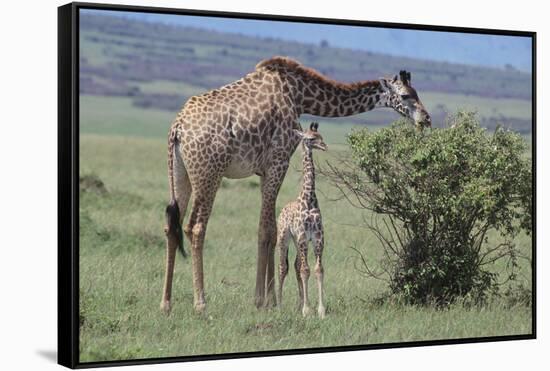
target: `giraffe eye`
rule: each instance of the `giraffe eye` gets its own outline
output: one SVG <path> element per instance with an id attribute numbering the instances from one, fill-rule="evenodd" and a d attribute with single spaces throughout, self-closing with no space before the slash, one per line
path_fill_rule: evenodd
<path id="1" fill-rule="evenodd" d="M 407 94 L 403 94 L 402 96 L 401 94 L 401 99 L 405 100 L 410 99 L 411 96 Z"/>

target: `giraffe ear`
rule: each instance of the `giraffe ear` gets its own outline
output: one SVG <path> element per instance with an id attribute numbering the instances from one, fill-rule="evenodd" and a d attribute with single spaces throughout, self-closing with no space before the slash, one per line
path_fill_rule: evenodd
<path id="1" fill-rule="evenodd" d="M 301 138 L 305 137 L 304 136 L 304 133 L 303 132 L 299 130 L 293 129 L 294 133 L 300 137 Z"/>
<path id="2" fill-rule="evenodd" d="M 411 74 L 405 70 L 401 70 L 399 74 L 399 77 L 402 82 L 406 85 L 410 85 Z"/>

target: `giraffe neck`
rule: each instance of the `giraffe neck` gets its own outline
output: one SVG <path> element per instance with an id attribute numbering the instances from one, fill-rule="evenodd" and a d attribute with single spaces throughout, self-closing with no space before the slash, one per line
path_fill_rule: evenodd
<path id="1" fill-rule="evenodd" d="M 298 83 L 296 91 L 296 103 L 300 112 L 325 117 L 341 117 L 353 115 L 369 111 L 382 104 L 383 92 L 379 81 L 366 81 L 352 84 L 336 83 L 331 83 L 313 78 L 302 80 L 302 84 Z"/>
<path id="2" fill-rule="evenodd" d="M 387 98 L 379 80 L 365 81 L 353 83 L 347 83 L 335 81 L 324 76 L 318 72 L 302 65 L 298 62 L 286 57 L 276 56 L 258 63 L 256 70 L 267 82 L 280 81 L 282 90 L 285 96 L 292 100 L 294 112 L 299 115 L 305 113 L 325 117 L 341 117 L 353 115 L 371 110 L 376 107 L 384 106 Z"/>
<path id="3" fill-rule="evenodd" d="M 299 198 L 304 201 L 305 201 L 309 208 L 313 208 L 318 207 L 318 204 L 315 192 L 315 171 L 314 167 L 312 149 L 304 146 L 303 159 L 303 176 L 302 189 Z"/>

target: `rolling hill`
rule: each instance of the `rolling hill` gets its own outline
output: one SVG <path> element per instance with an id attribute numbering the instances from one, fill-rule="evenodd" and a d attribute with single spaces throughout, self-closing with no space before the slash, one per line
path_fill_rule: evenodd
<path id="1" fill-rule="evenodd" d="M 502 69 L 417 59 L 336 47 L 325 44 L 309 44 L 262 37 L 255 37 L 179 25 L 155 23 L 128 18 L 82 13 L 80 19 L 80 89 L 82 95 L 90 95 L 130 97 L 134 105 L 143 108 L 156 108 L 175 112 L 189 96 L 226 84 L 239 78 L 252 70 L 258 61 L 276 55 L 290 56 L 332 78 L 347 81 L 365 80 L 391 75 L 402 69 L 411 70 L 414 84 L 423 97 L 429 97 L 425 102 L 436 121 L 442 122 L 447 113 L 459 107 L 478 109 L 485 126 L 492 127 L 499 123 L 523 132 L 531 132 L 530 100 L 531 96 L 531 74 L 512 68 Z M 396 117 L 390 112 L 369 113 L 368 122 L 372 124 L 383 124 Z M 361 115 L 346 121 L 364 122 Z"/>

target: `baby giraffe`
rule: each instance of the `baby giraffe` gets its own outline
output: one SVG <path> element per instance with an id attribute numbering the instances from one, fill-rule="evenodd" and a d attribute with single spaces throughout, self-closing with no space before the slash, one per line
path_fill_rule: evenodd
<path id="1" fill-rule="evenodd" d="M 324 235 L 320 211 L 315 192 L 315 174 L 312 153 L 313 149 L 327 150 L 327 146 L 318 132 L 318 123 L 311 123 L 309 130 L 303 132 L 294 130 L 301 137 L 303 153 L 303 180 L 301 193 L 298 198 L 285 206 L 280 213 L 277 226 L 277 244 L 280 254 L 279 277 L 279 305 L 282 301 L 282 292 L 284 280 L 288 271 L 288 252 L 289 238 L 292 237 L 297 250 L 295 265 L 302 313 L 305 317 L 309 313 L 308 292 L 309 267 L 307 261 L 308 241 L 313 243 L 316 261 L 315 266 L 315 271 L 318 287 L 318 314 L 321 319 L 325 317 L 325 309 L 323 303 L 323 269 L 321 260 L 324 243 Z"/>

